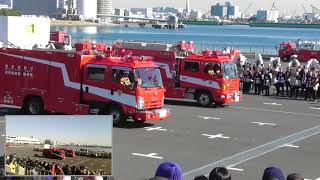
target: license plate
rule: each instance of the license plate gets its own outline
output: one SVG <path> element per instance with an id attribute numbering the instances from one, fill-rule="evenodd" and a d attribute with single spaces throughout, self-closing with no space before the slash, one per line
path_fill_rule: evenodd
<path id="1" fill-rule="evenodd" d="M 159 110 L 158 113 L 159 113 L 159 117 L 162 118 L 166 117 L 167 115 L 167 110 Z"/>

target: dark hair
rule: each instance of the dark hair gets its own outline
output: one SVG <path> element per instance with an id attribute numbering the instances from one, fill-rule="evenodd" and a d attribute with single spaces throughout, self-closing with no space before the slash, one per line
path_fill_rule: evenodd
<path id="1" fill-rule="evenodd" d="M 292 173 L 294 174 L 290 174 L 287 176 L 287 180 L 304 180 L 304 179 L 302 175 L 297 173 Z"/>
<path id="2" fill-rule="evenodd" d="M 209 180 L 231 180 L 231 175 L 227 169 L 223 167 L 217 167 L 215 168 L 211 171 L 209 176 Z"/>
<path id="3" fill-rule="evenodd" d="M 208 180 L 208 178 L 206 176 L 202 175 L 198 176 L 197 176 L 193 179 L 196 180 Z"/>

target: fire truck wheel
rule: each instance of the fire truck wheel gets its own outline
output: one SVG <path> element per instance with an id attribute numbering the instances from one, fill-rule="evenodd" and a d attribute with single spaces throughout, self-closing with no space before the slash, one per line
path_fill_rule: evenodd
<path id="1" fill-rule="evenodd" d="M 40 98 L 30 98 L 30 100 L 29 98 L 25 104 L 24 109 L 25 113 L 29 114 L 30 115 L 38 115 L 43 113 L 43 104 Z"/>
<path id="2" fill-rule="evenodd" d="M 208 107 L 208 106 L 212 105 L 213 101 L 213 99 L 210 93 L 205 91 L 201 91 L 203 92 L 199 92 L 197 96 L 197 101 L 200 105 L 204 107 Z"/>
<path id="3" fill-rule="evenodd" d="M 112 106 L 111 108 L 110 106 L 109 112 L 108 114 L 113 116 L 113 124 L 116 125 L 120 125 L 124 123 L 125 119 L 124 113 L 123 112 L 121 108 L 117 106 Z"/>

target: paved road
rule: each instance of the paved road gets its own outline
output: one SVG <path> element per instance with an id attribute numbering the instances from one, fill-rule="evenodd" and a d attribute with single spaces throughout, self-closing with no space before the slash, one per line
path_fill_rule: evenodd
<path id="1" fill-rule="evenodd" d="M 232 166 L 230 170 L 234 179 L 244 180 L 251 179 L 260 179 L 265 168 L 269 165 L 277 165 L 282 167 L 286 173 L 298 172 L 310 179 L 316 179 L 320 177 L 320 173 L 317 165 L 320 160 L 319 152 L 320 122 L 320 104 L 298 100 L 281 99 L 272 97 L 256 96 L 246 96 L 244 102 L 221 108 L 198 108 L 195 103 L 169 101 L 166 106 L 171 109 L 173 115 L 170 120 L 156 123 L 143 127 L 118 128 L 114 129 L 114 152 L 115 157 L 114 172 L 117 179 L 134 179 L 139 180 L 151 177 L 160 163 L 166 160 L 173 160 L 181 164 L 186 180 L 193 179 L 194 175 L 209 174 L 212 168 L 219 165 L 226 166 Z"/>
<path id="2" fill-rule="evenodd" d="M 265 168 L 270 165 L 277 165 L 282 167 L 286 174 L 294 172 L 302 173 L 307 179 L 316 179 L 320 177 L 318 162 L 320 162 L 319 150 L 320 132 L 320 104 L 298 100 L 281 99 L 272 97 L 256 96 L 246 96 L 244 102 L 221 108 L 199 108 L 195 103 L 189 102 L 168 101 L 166 106 L 171 109 L 173 115 L 168 121 L 156 122 L 142 126 L 131 123 L 125 128 L 114 128 L 114 156 L 113 171 L 116 179 L 125 180 L 140 180 L 148 178 L 154 175 L 155 170 L 160 163 L 166 160 L 173 160 L 179 163 L 183 168 L 185 180 L 193 179 L 196 174 L 209 174 L 212 168 L 219 165 L 224 166 L 230 166 L 233 179 L 245 180 L 250 179 L 260 179 Z"/>

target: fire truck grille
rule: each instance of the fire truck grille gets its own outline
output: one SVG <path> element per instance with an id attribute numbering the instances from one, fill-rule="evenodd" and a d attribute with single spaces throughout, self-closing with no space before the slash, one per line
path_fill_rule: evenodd
<path id="1" fill-rule="evenodd" d="M 162 101 L 161 100 L 159 101 L 153 101 L 145 102 L 145 109 L 150 109 L 157 108 L 162 106 Z"/>

